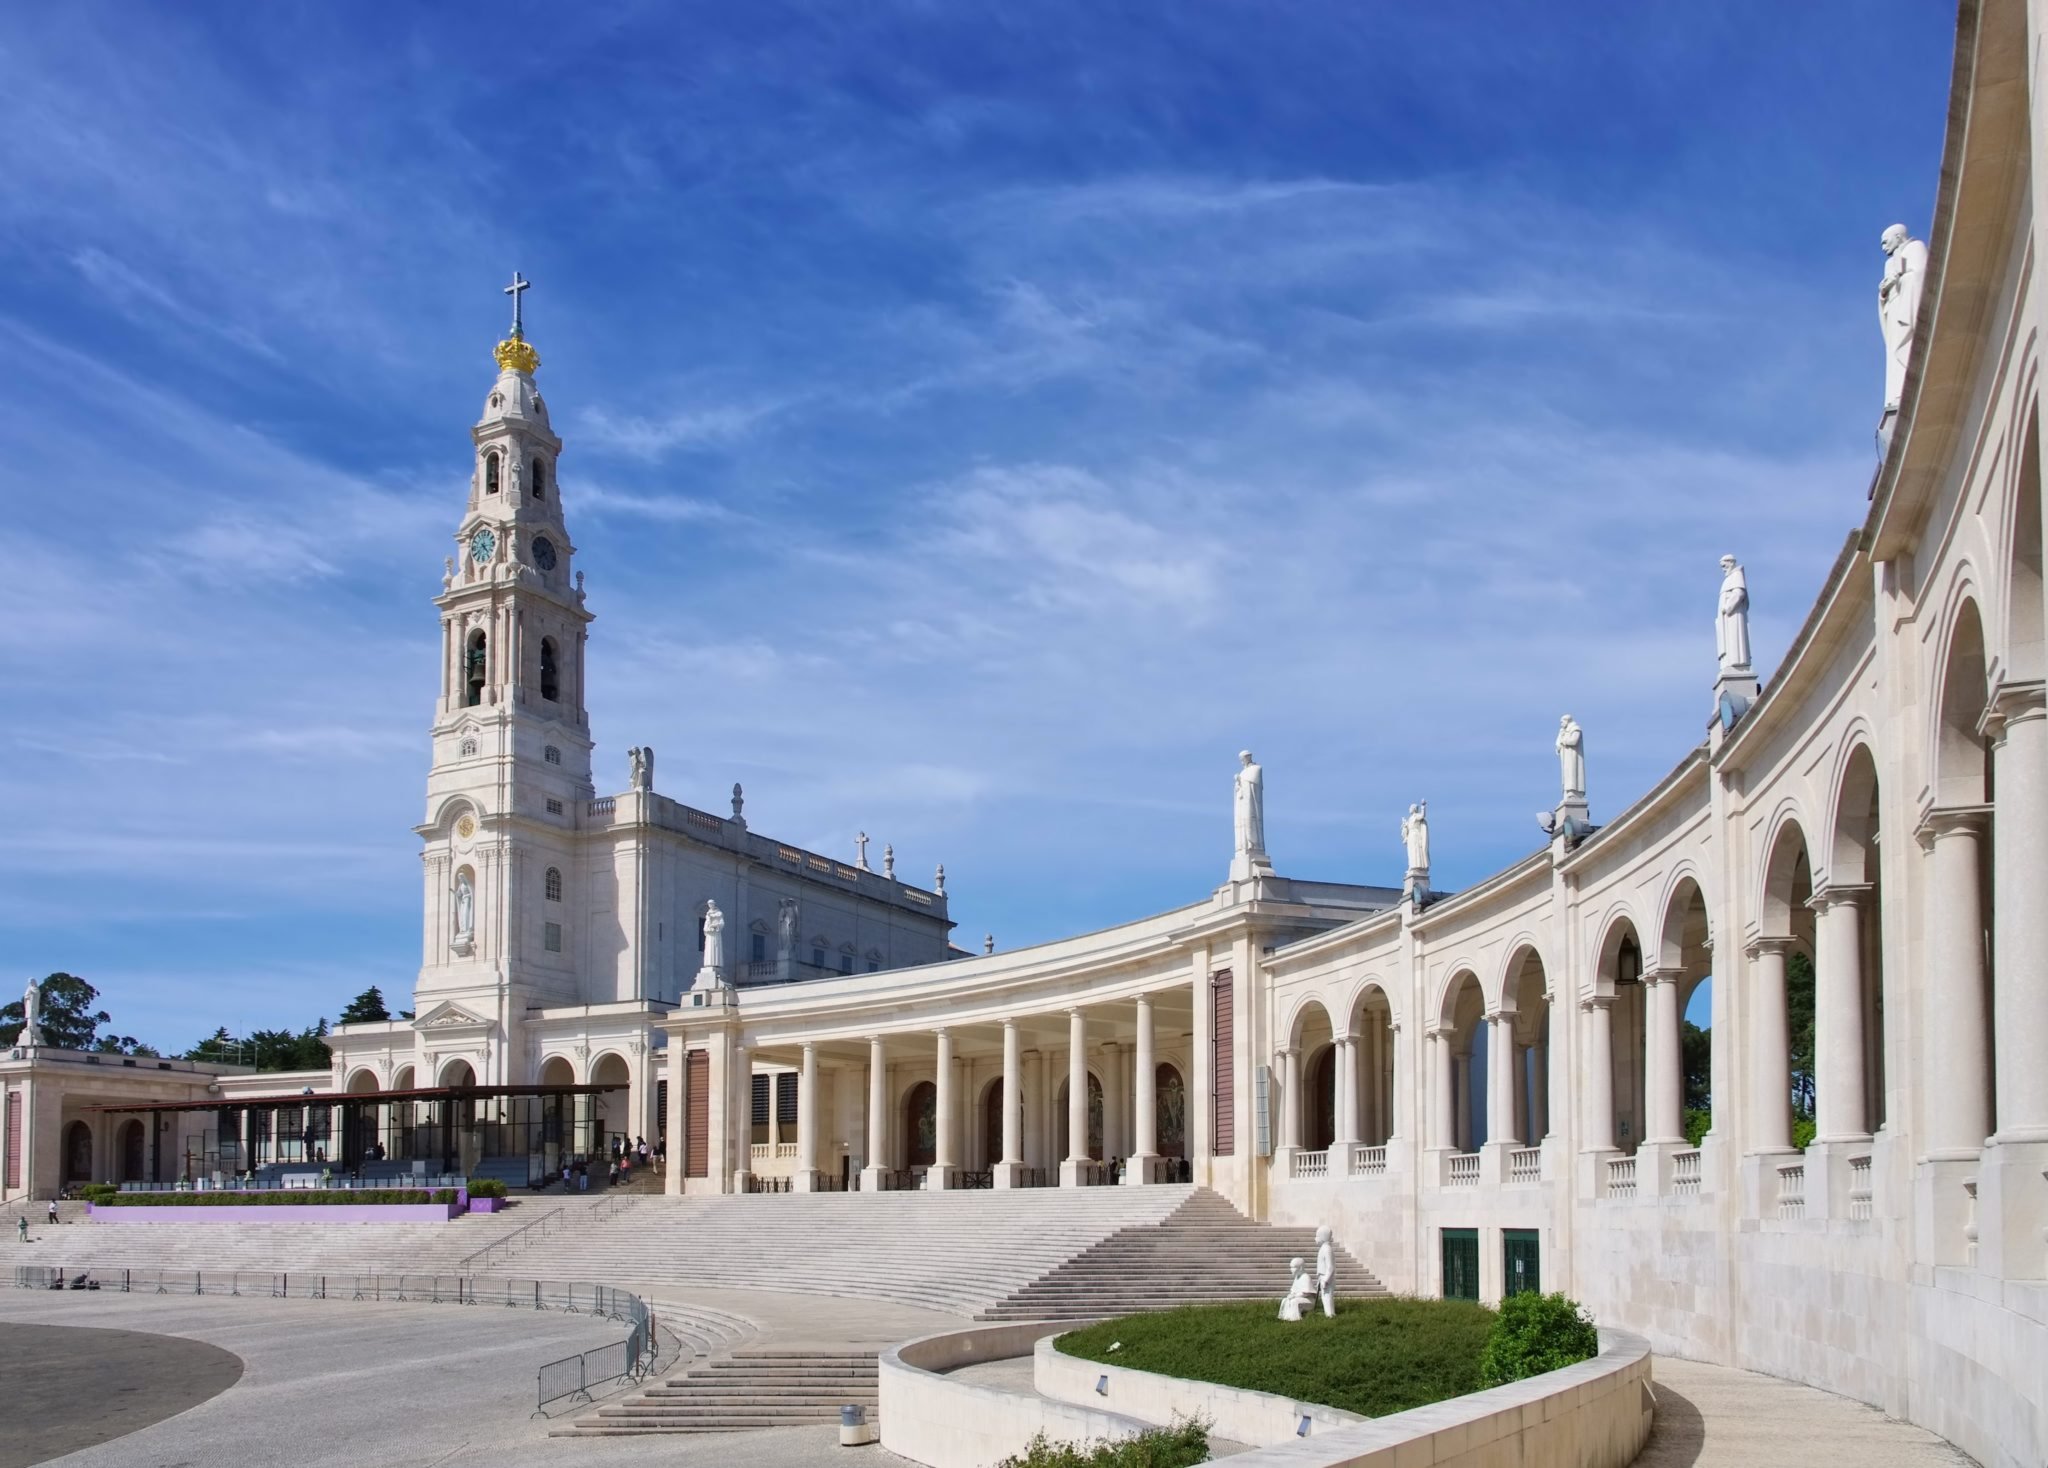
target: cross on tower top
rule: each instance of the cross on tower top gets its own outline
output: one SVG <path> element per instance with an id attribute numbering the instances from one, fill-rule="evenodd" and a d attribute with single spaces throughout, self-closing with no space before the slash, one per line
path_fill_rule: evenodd
<path id="1" fill-rule="evenodd" d="M 522 295 L 533 283 L 523 278 L 516 269 L 513 282 L 503 289 L 503 293 L 510 295 L 513 299 L 514 313 L 511 335 L 514 339 L 523 339 Z"/>

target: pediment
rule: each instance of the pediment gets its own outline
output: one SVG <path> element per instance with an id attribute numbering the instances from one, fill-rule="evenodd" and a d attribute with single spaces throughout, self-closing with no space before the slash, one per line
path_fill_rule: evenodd
<path id="1" fill-rule="evenodd" d="M 487 1017 L 479 1015 L 452 1001 L 445 1001 L 414 1020 L 413 1025 L 416 1031 L 433 1033 L 488 1030 L 493 1022 Z"/>

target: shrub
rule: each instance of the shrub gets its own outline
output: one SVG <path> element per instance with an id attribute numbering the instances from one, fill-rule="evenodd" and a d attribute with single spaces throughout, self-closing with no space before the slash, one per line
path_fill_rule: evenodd
<path id="1" fill-rule="evenodd" d="M 1695 1148 L 1700 1146 L 1705 1135 L 1711 1126 L 1711 1111 L 1703 1108 L 1687 1108 L 1684 1113 L 1684 1132 L 1688 1145 Z"/>
<path id="2" fill-rule="evenodd" d="M 1004 1459 L 998 1468 L 1186 1468 L 1209 1461 L 1207 1424 L 1199 1419 L 1176 1423 L 1171 1429 L 1154 1429 L 1129 1438 L 1107 1441 L 1091 1445 L 1067 1442 L 1051 1443 L 1042 1432 L 1034 1437 L 1023 1454 Z"/>
<path id="3" fill-rule="evenodd" d="M 508 1197 L 506 1186 L 500 1179 L 475 1177 L 468 1179 L 466 1186 L 470 1199 L 484 1198 L 501 1199 Z"/>
<path id="4" fill-rule="evenodd" d="M 1583 1361 L 1599 1354 L 1597 1327 L 1577 1303 L 1562 1293 L 1540 1294 L 1532 1291 L 1511 1296 L 1501 1305 L 1481 1362 L 1481 1371 L 1490 1386 L 1516 1381 Z"/>
<path id="5" fill-rule="evenodd" d="M 79 1196 L 86 1201 L 99 1206 L 112 1202 L 119 1192 L 118 1186 L 110 1183 L 87 1183 L 78 1188 Z"/>
<path id="6" fill-rule="evenodd" d="M 1791 1144 L 1795 1149 L 1803 1150 L 1812 1144 L 1817 1133 L 1817 1124 L 1814 1118 L 1807 1116 L 1795 1116 L 1792 1127 Z"/>

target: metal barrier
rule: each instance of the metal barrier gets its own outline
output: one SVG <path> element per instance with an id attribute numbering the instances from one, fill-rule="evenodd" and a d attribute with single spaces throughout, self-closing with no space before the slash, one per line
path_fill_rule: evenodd
<path id="1" fill-rule="evenodd" d="M 625 1339 L 538 1368 L 536 1412 L 564 1396 L 588 1399 L 591 1387 L 615 1380 L 644 1378 L 654 1367 L 658 1354 L 655 1316 L 645 1300 L 630 1291 L 587 1283 L 451 1274 L 331 1274 L 113 1268 L 98 1264 L 73 1272 L 59 1265 L 16 1265 L 12 1277 L 16 1288 L 45 1290 L 98 1289 L 121 1293 L 462 1304 L 500 1304 L 505 1307 L 588 1315 L 629 1325 Z"/>

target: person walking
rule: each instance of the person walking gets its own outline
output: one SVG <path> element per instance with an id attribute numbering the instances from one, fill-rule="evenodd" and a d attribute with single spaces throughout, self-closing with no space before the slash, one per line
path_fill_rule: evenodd
<path id="1" fill-rule="evenodd" d="M 48 1223 L 52 1226 L 57 1225 L 60 1221 L 57 1201 L 53 1198 L 48 1204 Z"/>
<path id="2" fill-rule="evenodd" d="M 25 1214 L 18 1216 L 18 1241 L 24 1245 L 29 1241 L 27 1220 Z"/>

